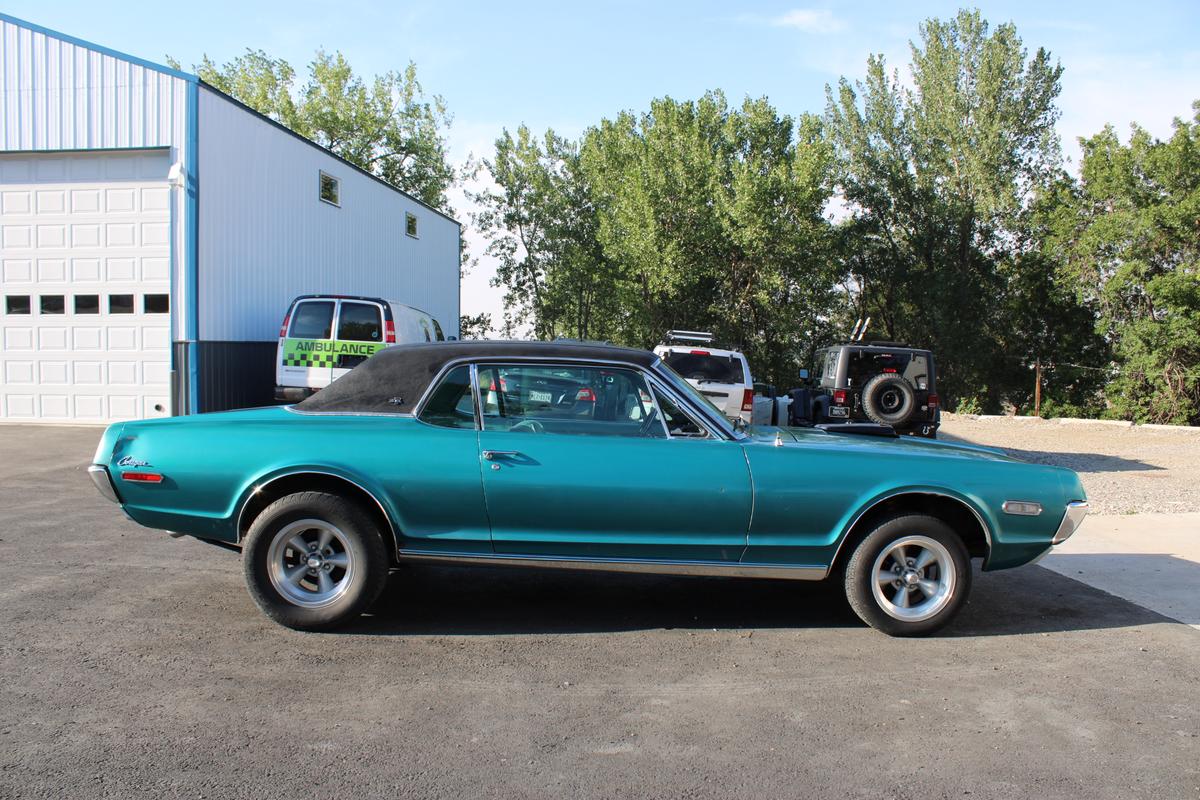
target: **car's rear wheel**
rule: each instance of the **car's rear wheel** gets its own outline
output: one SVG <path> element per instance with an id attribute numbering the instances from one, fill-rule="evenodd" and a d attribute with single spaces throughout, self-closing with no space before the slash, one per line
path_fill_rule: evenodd
<path id="1" fill-rule="evenodd" d="M 343 497 L 321 492 L 302 492 L 281 497 L 262 511 L 250 526 L 243 548 L 243 567 L 250 594 L 261 610 L 278 623 L 299 630 L 326 630 L 345 623 L 365 611 L 384 588 L 388 573 L 388 559 L 381 533 L 359 506 Z"/>
<path id="2" fill-rule="evenodd" d="M 942 520 L 927 515 L 911 514 L 891 518 L 877 525 L 859 544 L 847 562 L 844 580 L 847 597 L 855 613 L 871 626 L 892 636 L 917 636 L 935 632 L 950 622 L 965 603 L 971 587 L 971 572 L 969 555 L 960 537 Z"/>

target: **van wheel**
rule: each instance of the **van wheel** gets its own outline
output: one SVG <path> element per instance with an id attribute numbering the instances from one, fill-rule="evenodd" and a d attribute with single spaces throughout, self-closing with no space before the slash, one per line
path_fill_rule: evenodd
<path id="1" fill-rule="evenodd" d="M 874 628 L 893 636 L 915 636 L 933 633 L 948 624 L 962 608 L 969 594 L 972 576 L 969 555 L 961 539 L 945 522 L 932 516 L 911 514 L 885 520 L 868 534 L 853 552 L 846 566 L 844 580 L 847 599 L 858 616 Z"/>
<path id="2" fill-rule="evenodd" d="M 272 503 L 256 517 L 244 541 L 243 568 L 251 598 L 268 617 L 283 625 L 298 630 L 328 630 L 356 618 L 373 603 L 387 583 L 388 559 L 384 541 L 372 521 L 357 505 L 340 496 L 316 491 L 288 495 Z"/>

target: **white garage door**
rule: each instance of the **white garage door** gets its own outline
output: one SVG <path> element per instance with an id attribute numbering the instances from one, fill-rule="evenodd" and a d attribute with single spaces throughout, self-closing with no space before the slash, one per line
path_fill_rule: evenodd
<path id="1" fill-rule="evenodd" d="M 0 418 L 30 421 L 113 421 L 170 414 L 169 365 L 170 361 L 168 155 L 163 151 L 52 154 L 0 154 L 0 292 L 4 298 L 0 313 Z"/>

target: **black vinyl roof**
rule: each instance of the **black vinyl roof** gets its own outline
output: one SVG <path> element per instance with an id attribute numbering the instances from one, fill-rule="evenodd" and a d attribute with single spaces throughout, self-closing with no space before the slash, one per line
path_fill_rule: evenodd
<path id="1" fill-rule="evenodd" d="M 297 410 L 305 412 L 374 413 L 411 413 L 434 378 L 448 362 L 461 359 L 474 360 L 504 358 L 558 358 L 574 360 L 613 361 L 649 368 L 659 359 L 653 352 L 604 344 L 569 341 L 538 342 L 528 341 L 458 341 L 396 345 L 383 349 L 338 380 L 295 406 Z"/>

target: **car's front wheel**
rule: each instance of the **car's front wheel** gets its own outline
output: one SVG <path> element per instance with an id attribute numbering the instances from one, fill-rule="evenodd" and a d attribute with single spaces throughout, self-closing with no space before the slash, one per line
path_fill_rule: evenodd
<path id="1" fill-rule="evenodd" d="M 343 497 L 321 492 L 302 492 L 281 497 L 263 510 L 251 525 L 243 546 L 243 568 L 250 594 L 261 610 L 278 623 L 299 630 L 325 630 L 341 625 L 364 612 L 384 588 L 388 573 L 388 558 L 382 538 L 369 516 L 357 505 Z"/>
<path id="2" fill-rule="evenodd" d="M 859 544 L 845 565 L 845 589 L 850 605 L 859 617 L 876 629 L 893 636 L 917 636 L 935 632 L 950 622 L 965 603 L 971 587 L 971 572 L 969 555 L 960 537 L 942 520 L 926 515 L 910 514 L 891 518 L 880 523 Z"/>

